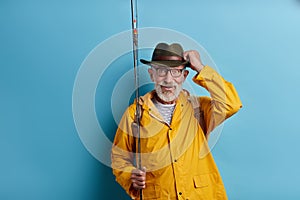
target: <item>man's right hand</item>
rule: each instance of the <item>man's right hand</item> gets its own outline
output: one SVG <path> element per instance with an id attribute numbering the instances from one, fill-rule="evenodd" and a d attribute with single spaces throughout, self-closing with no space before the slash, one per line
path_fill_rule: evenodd
<path id="1" fill-rule="evenodd" d="M 146 168 L 144 167 L 143 166 L 142 170 L 138 169 L 133 169 L 131 173 L 131 180 L 133 188 L 137 190 L 142 189 L 144 189 L 146 186 Z"/>

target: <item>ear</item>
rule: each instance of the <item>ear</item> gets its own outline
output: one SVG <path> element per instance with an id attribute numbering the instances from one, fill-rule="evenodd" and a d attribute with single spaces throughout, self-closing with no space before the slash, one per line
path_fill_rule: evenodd
<path id="1" fill-rule="evenodd" d="M 189 71 L 188 70 L 184 70 L 183 73 L 184 77 L 184 81 L 186 79 L 189 73 Z"/>
<path id="2" fill-rule="evenodd" d="M 154 72 L 152 68 L 150 68 L 149 67 L 148 72 L 150 76 L 150 78 L 154 83 L 154 73 L 153 75 Z"/>

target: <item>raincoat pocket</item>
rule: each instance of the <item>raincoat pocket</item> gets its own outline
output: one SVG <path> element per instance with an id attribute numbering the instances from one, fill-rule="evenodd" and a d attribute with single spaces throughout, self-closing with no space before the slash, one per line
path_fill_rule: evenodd
<path id="1" fill-rule="evenodd" d="M 194 185 L 196 191 L 194 192 L 198 193 L 199 196 L 201 200 L 203 199 L 206 200 L 208 199 L 213 200 L 227 200 L 226 193 L 224 188 L 223 185 L 218 178 L 216 173 L 209 173 L 211 174 L 206 174 L 198 175 L 193 177 Z"/>
<path id="2" fill-rule="evenodd" d="M 143 199 L 147 200 L 154 199 L 159 199 L 160 197 L 160 187 L 159 185 L 151 184 L 146 184 L 146 188 L 143 191 Z"/>
<path id="3" fill-rule="evenodd" d="M 207 174 L 203 175 L 199 175 L 195 176 L 194 177 L 193 179 L 195 188 L 200 188 L 207 187 L 209 184 L 209 175 Z"/>

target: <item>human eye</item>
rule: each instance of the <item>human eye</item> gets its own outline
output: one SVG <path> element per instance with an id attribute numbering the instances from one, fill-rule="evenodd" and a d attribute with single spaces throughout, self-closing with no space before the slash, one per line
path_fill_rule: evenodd
<path id="1" fill-rule="evenodd" d="M 181 74 L 181 70 L 179 69 L 172 69 L 171 72 L 172 74 L 176 76 L 176 75 L 180 75 Z"/>
<path id="2" fill-rule="evenodd" d="M 168 74 L 167 73 L 167 69 L 159 68 L 158 69 L 158 73 L 162 75 Z"/>

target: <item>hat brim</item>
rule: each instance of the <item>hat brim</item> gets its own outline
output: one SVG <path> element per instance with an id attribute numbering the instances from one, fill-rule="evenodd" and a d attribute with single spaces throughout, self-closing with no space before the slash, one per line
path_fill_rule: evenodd
<path id="1" fill-rule="evenodd" d="M 183 65 L 185 65 L 185 66 L 189 64 L 189 62 L 187 61 L 172 60 L 168 60 L 154 61 L 149 61 L 142 59 L 139 60 L 144 64 L 152 66 L 150 65 L 156 65 L 164 67 L 175 67 Z"/>

